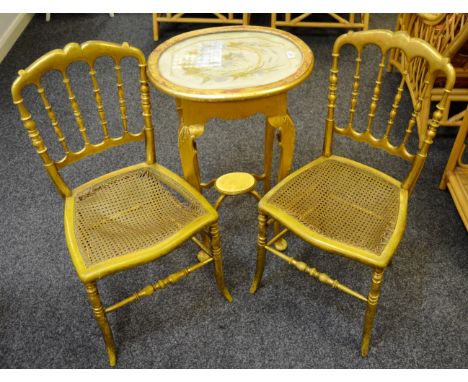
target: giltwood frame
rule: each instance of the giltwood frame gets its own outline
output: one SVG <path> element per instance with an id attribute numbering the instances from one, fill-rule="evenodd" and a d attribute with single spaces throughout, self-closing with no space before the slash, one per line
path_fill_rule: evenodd
<path id="1" fill-rule="evenodd" d="M 192 272 L 208 264 L 213 262 L 216 282 L 220 293 L 231 303 L 232 298 L 224 282 L 217 212 L 202 195 L 183 179 L 156 163 L 150 96 L 146 72 L 146 59 L 141 51 L 125 42 L 121 45 L 102 41 L 89 41 L 82 44 L 73 43 L 67 44 L 63 49 L 57 49 L 47 53 L 19 73 L 11 88 L 13 101 L 17 107 L 24 126 L 50 178 L 65 201 L 64 223 L 66 240 L 70 256 L 80 279 L 85 286 L 94 315 L 103 336 L 110 365 L 116 365 L 116 350 L 111 328 L 107 319 L 107 314 L 132 302 L 150 295 L 159 290 L 184 278 Z M 121 176 L 137 169 L 151 169 L 170 181 L 174 192 L 184 192 L 190 194 L 202 207 L 205 211 L 203 215 L 182 228 L 175 234 L 153 246 L 112 258 L 91 266 L 85 266 L 75 234 L 75 196 L 107 179 Z M 102 305 L 97 286 L 97 281 L 111 275 L 155 260 L 167 254 L 188 240 L 192 240 L 205 254 L 204 260 L 184 269 L 147 286 L 130 296 L 106 308 Z M 146 161 L 101 176 L 73 189 L 68 186 L 59 173 L 60 169 L 81 159 L 104 151 L 110 148 L 139 140 L 145 140 Z M 94 144 L 90 143 L 84 121 L 67 72 L 69 65 L 78 61 L 85 62 L 88 66 L 104 139 L 100 143 Z M 69 148 L 57 117 L 41 83 L 41 79 L 48 71 L 58 71 L 62 76 L 68 95 L 71 108 L 83 140 L 83 148 L 74 153 Z M 111 57 L 115 65 L 119 106 L 122 122 L 122 136 L 115 138 L 110 137 L 107 126 L 107 120 L 94 65 L 96 59 L 103 56 Z M 138 63 L 141 104 L 144 126 L 139 133 L 130 133 L 127 126 L 127 115 L 120 64 L 121 60 L 126 57 L 134 57 Z M 52 160 L 34 120 L 26 106 L 22 94 L 23 89 L 30 85 L 35 86 L 46 110 L 57 139 L 61 144 L 65 154 L 63 158 L 57 161 Z M 201 231 L 206 232 L 208 240 L 203 244 L 193 237 Z"/>
<path id="2" fill-rule="evenodd" d="M 405 231 L 408 199 L 413 190 L 421 171 L 443 114 L 450 93 L 455 83 L 455 71 L 448 58 L 444 57 L 425 41 L 409 37 L 406 32 L 392 32 L 384 30 L 373 30 L 358 32 L 349 32 L 337 38 L 333 48 L 329 82 L 328 107 L 322 156 L 299 169 L 284 179 L 261 199 L 259 206 L 256 271 L 250 290 L 254 294 L 258 289 L 262 279 L 267 251 L 322 282 L 367 303 L 361 345 L 361 356 L 368 356 L 373 323 L 376 313 L 384 271 L 389 265 Z M 295 177 L 327 160 L 335 160 L 372 174 L 399 188 L 399 210 L 393 231 L 382 252 L 378 255 L 366 250 L 334 239 L 321 234 L 309 228 L 282 209 L 269 202 L 272 197 Z M 397 90 L 389 117 L 386 130 L 382 137 L 374 136 L 372 127 L 381 89 L 382 78 L 386 56 L 393 49 L 399 49 L 411 61 L 418 57 L 424 58 L 428 66 L 428 74 L 425 81 L 426 87 L 435 72 L 443 72 L 447 80 L 441 101 L 437 105 L 423 136 L 419 136 L 420 142 L 417 154 L 410 153 L 406 147 L 407 137 L 411 134 L 421 107 L 422 99 L 421 95 L 414 104 L 414 109 L 401 144 L 397 147 L 390 143 L 389 138 L 400 102 L 407 73 L 405 72 Z M 277 241 L 282 239 L 289 231 L 308 243 L 321 249 L 359 262 L 373 269 L 371 286 L 367 297 L 303 262 L 295 259 L 272 247 Z M 355 161 L 334 155 L 332 151 L 334 133 L 346 136 L 356 141 L 365 143 L 374 148 L 383 150 L 410 162 L 411 167 L 404 180 L 401 182 L 378 170 Z M 361 53 L 367 44 L 375 45 L 380 48 L 382 57 L 374 87 L 368 117 L 368 125 L 365 131 L 359 132 L 353 128 L 357 102 L 360 78 Z M 349 44 L 357 49 L 356 68 L 354 77 L 349 115 L 349 123 L 344 127 L 336 126 L 335 115 L 337 92 L 339 51 L 341 47 Z M 274 222 L 285 227 L 280 233 L 276 232 L 271 240 L 267 240 L 267 225 Z M 290 197 L 297 198 L 297 194 Z"/>

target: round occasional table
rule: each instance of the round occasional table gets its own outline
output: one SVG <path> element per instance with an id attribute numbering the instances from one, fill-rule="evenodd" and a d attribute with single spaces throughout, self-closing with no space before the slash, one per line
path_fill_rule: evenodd
<path id="1" fill-rule="evenodd" d="M 148 57 L 148 78 L 156 88 L 175 98 L 180 120 L 178 135 L 178 143 L 184 178 L 198 190 L 214 186 L 221 195 L 216 204 L 218 208 L 224 197 L 252 191 L 256 180 L 263 181 L 263 192 L 270 190 L 274 136 L 277 131 L 280 152 L 278 182 L 288 175 L 292 164 L 295 138 L 295 128 L 287 108 L 287 92 L 304 81 L 311 73 L 314 61 L 312 51 L 302 40 L 287 32 L 266 27 L 250 26 L 229 26 L 203 29 L 181 34 L 159 45 Z M 203 183 L 200 176 L 196 142 L 203 134 L 205 125 L 212 117 L 230 120 L 246 118 L 260 112 L 265 115 L 264 169 L 262 174 L 232 173 Z"/>
<path id="2" fill-rule="evenodd" d="M 220 195 L 214 206 L 218 209 L 226 196 L 249 193 L 259 200 L 261 196 L 254 190 L 257 179 L 263 181 L 264 194 L 270 189 L 274 138 L 277 131 L 280 154 L 277 182 L 288 175 L 293 160 L 295 133 L 294 124 L 288 112 L 287 92 L 304 81 L 312 72 L 314 57 L 311 50 L 302 40 L 291 34 L 277 29 L 254 26 L 231 26 L 203 29 L 181 34 L 168 40 L 156 48 L 148 58 L 148 78 L 156 88 L 175 98 L 180 120 L 178 136 L 179 151 L 184 178 L 198 190 L 214 186 Z M 201 182 L 196 142 L 203 134 L 207 121 L 213 118 L 220 118 L 229 120 L 246 118 L 258 113 L 266 115 L 263 174 L 229 173 L 205 183 Z M 278 250 L 286 249 L 287 244 L 284 239 L 275 243 Z M 279 232 L 279 226 L 275 223 L 275 232 Z M 203 259 L 205 255 L 201 252 L 198 257 Z"/>

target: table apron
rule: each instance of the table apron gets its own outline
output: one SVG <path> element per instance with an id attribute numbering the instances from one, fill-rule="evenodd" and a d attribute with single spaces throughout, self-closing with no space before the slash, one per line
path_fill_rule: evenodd
<path id="1" fill-rule="evenodd" d="M 203 124 L 207 123 L 210 119 L 217 118 L 228 120 L 235 120 L 247 118 L 258 113 L 264 114 L 267 118 L 287 114 L 287 92 L 283 92 L 275 95 L 256 99 L 229 101 L 212 102 L 204 101 L 196 101 L 184 99 L 176 99 L 177 107 L 182 120 L 182 124 L 187 125 Z"/>

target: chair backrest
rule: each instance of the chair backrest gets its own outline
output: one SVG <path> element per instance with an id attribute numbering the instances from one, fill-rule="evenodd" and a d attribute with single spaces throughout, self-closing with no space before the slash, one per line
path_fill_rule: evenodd
<path id="1" fill-rule="evenodd" d="M 12 96 L 14 104 L 18 107 L 22 122 L 28 133 L 33 145 L 43 161 L 44 166 L 57 189 L 62 196 L 71 196 L 71 190 L 59 173 L 60 169 L 76 161 L 93 154 L 99 153 L 109 148 L 117 146 L 134 141 L 145 140 L 146 148 L 146 162 L 150 164 L 155 162 L 154 134 L 151 116 L 150 96 L 146 72 L 146 60 L 144 55 L 140 50 L 125 43 L 121 45 L 102 41 L 89 41 L 80 45 L 76 43 L 67 44 L 63 49 L 56 49 L 44 55 L 33 63 L 28 68 L 19 71 L 19 75 L 12 85 Z M 93 91 L 103 135 L 103 140 L 98 143 L 91 143 L 78 102 L 74 93 L 67 70 L 70 64 L 81 61 L 88 65 Z M 82 138 L 83 146 L 79 151 L 71 151 L 55 113 L 43 87 L 41 80 L 46 73 L 54 70 L 61 74 L 70 105 L 70 111 L 73 115 Z M 101 57 L 110 57 L 115 65 L 116 79 L 116 88 L 119 104 L 120 115 L 122 122 L 122 135 L 115 137 L 109 136 L 108 125 L 94 62 Z M 124 92 L 121 69 L 121 61 L 127 57 L 135 58 L 138 62 L 139 72 L 139 87 L 144 125 L 143 129 L 137 133 L 130 132 L 127 125 L 127 109 Z M 24 88 L 31 85 L 35 86 L 52 125 L 55 135 L 63 150 L 64 156 L 58 161 L 52 160 L 42 137 L 31 114 L 25 105 L 22 93 Z"/>
<path id="2" fill-rule="evenodd" d="M 328 110 L 323 151 L 323 156 L 330 156 L 332 152 L 332 145 L 334 132 L 346 136 L 358 142 L 364 142 L 375 148 L 380 149 L 409 161 L 412 165 L 406 177 L 402 183 L 402 188 L 412 191 L 424 164 L 429 147 L 432 143 L 447 103 L 447 98 L 455 83 L 455 71 L 451 64 L 449 59 L 443 56 L 423 40 L 409 37 L 406 32 L 393 32 L 385 30 L 370 30 L 359 32 L 350 32 L 337 38 L 333 48 L 332 59 L 329 81 Z M 423 65 L 427 65 L 427 73 L 422 83 L 423 88 L 413 105 L 413 110 L 402 139 L 398 144 L 391 142 L 389 138 L 392 131 L 405 86 L 405 82 L 408 72 L 404 71 L 396 93 L 383 136 L 378 137 L 373 134 L 373 125 L 382 87 L 383 73 L 391 49 L 399 49 L 406 57 L 409 63 L 416 59 L 424 61 Z M 368 111 L 367 126 L 365 130 L 360 132 L 355 129 L 354 123 L 357 107 L 360 83 L 360 73 L 363 48 L 370 44 L 377 46 L 381 52 L 381 58 L 378 65 L 378 70 Z M 357 52 L 355 72 L 353 81 L 348 123 L 343 127 L 336 126 L 335 113 L 337 93 L 339 51 L 342 47 L 348 44 L 354 46 Z M 417 151 L 412 153 L 408 147 L 408 140 L 414 129 L 417 117 L 421 109 L 423 98 L 434 79 L 436 74 L 442 72 L 447 77 L 442 100 L 438 103 L 431 119 L 418 135 L 419 143 Z"/>

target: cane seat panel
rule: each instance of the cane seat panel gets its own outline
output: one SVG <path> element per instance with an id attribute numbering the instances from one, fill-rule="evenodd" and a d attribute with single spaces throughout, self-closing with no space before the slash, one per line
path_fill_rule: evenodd
<path id="1" fill-rule="evenodd" d="M 181 185 L 182 180 L 176 180 L 163 170 L 161 165 L 138 165 L 126 168 L 97 179 L 74 190 L 73 196 L 67 199 L 67 212 L 65 218 L 67 240 L 80 278 L 87 278 L 97 272 L 101 276 L 103 271 L 112 273 L 113 266 L 120 267 L 120 260 L 126 261 L 137 257 L 142 262 L 150 261 L 167 252 L 166 243 L 172 243 L 171 248 L 180 244 L 208 224 L 216 220 L 216 214 L 213 208 L 191 191 L 189 185 Z M 146 259 L 140 255 L 149 249 L 152 257 Z"/>
<path id="2" fill-rule="evenodd" d="M 381 262 L 385 260 L 387 246 L 397 230 L 405 222 L 403 216 L 406 211 L 406 193 L 401 191 L 398 181 L 374 169 L 348 159 L 335 156 L 328 158 L 322 157 L 292 174 L 270 192 L 261 203 L 261 209 L 285 224 L 284 214 L 296 221 L 303 232 L 308 232 L 312 240 L 325 238 L 333 244 L 335 248 L 340 248 L 343 244 L 364 255 L 367 263 Z M 301 235 L 300 230 L 295 234 Z M 294 232 L 294 227 L 290 227 Z"/>

